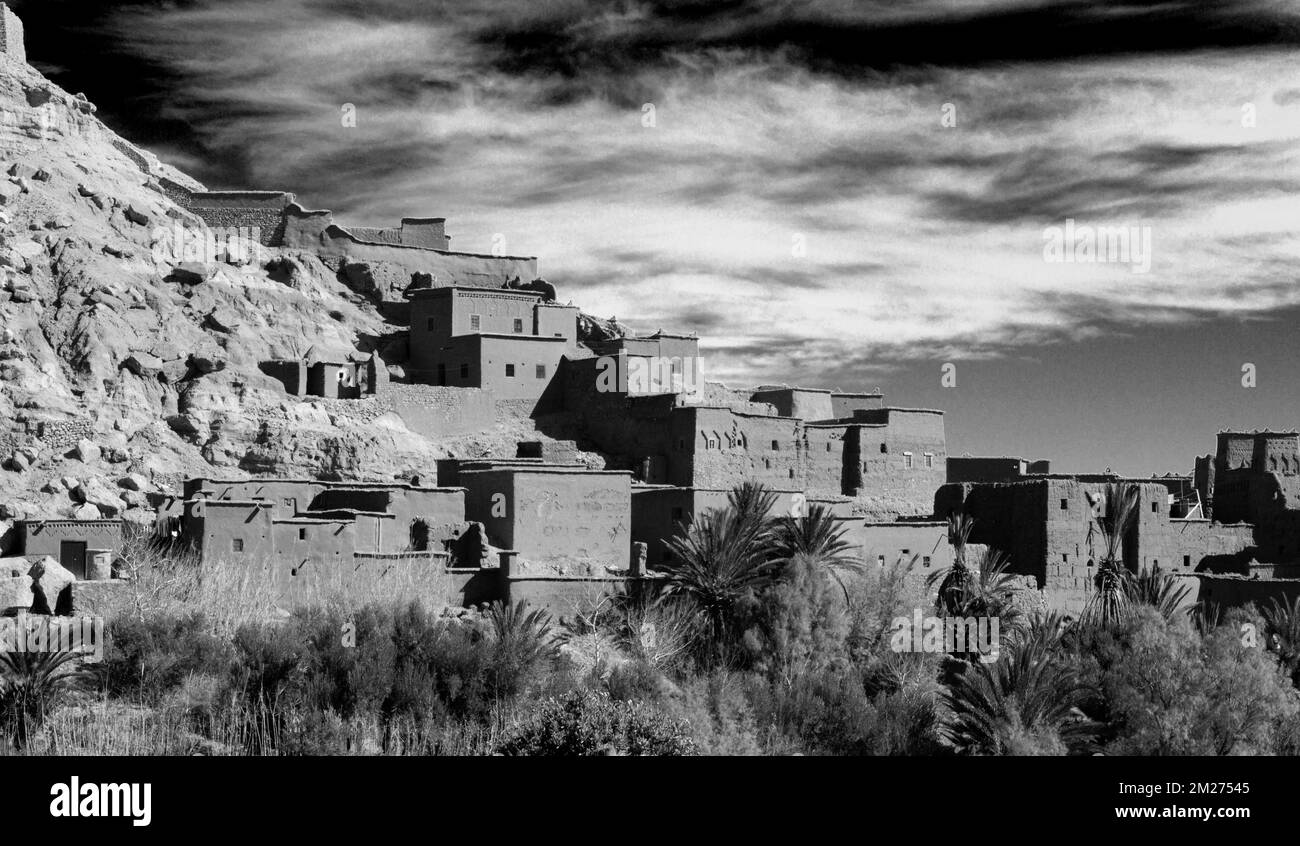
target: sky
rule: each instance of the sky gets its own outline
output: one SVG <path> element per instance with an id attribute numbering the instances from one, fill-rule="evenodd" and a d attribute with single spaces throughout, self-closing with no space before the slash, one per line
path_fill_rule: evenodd
<path id="1" fill-rule="evenodd" d="M 9 0 L 26 24 L 29 60 L 66 89 L 86 92 L 112 127 L 214 188 L 282 189 L 355 225 L 392 225 L 402 216 L 446 216 L 454 249 L 537 255 L 542 275 L 582 309 L 645 330 L 699 332 L 705 377 L 737 386 L 771 383 L 885 392 L 888 404 L 945 409 L 949 453 L 1047 458 L 1059 472 L 1186 473 L 1222 428 L 1290 430 L 1300 421 L 1300 4 L 1286 0 L 1085 3 L 1050 0 L 660 0 L 656 2 L 353 0 Z"/>

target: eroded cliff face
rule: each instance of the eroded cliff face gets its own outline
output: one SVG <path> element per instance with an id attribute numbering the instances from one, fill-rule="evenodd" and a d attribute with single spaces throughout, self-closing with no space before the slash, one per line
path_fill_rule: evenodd
<path id="1" fill-rule="evenodd" d="M 150 493 L 177 493 L 186 475 L 252 473 L 354 479 L 432 478 L 437 456 L 499 454 L 511 438 L 526 433 L 526 421 L 504 421 L 496 431 L 436 444 L 410 431 L 397 415 L 339 401 L 302 402 L 259 368 L 266 360 L 299 359 L 311 349 L 329 361 L 386 349 L 405 327 L 388 324 L 374 301 L 310 252 L 250 246 L 205 257 L 204 223 L 168 198 L 162 187 L 166 179 L 195 191 L 204 187 L 116 136 L 95 117 L 93 105 L 56 87 L 33 69 L 0 54 L 0 406 L 0 520 L 102 515 L 151 520 Z"/>

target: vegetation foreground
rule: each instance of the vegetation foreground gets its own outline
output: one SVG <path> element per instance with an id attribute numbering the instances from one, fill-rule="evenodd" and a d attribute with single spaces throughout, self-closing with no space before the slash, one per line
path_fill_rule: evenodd
<path id="1" fill-rule="evenodd" d="M 698 754 L 1011 755 L 1111 754 L 1168 755 L 1295 754 L 1300 748 L 1300 604 L 1235 610 L 1220 619 L 1188 604 L 1174 581 L 1159 572 L 1133 576 L 1118 558 L 1132 513 L 1129 493 L 1117 487 L 1094 528 L 1100 541 L 1095 600 L 1078 619 L 1024 608 L 997 553 L 967 563 L 965 546 L 972 521 L 959 515 L 949 522 L 955 565 L 920 585 L 910 576 L 915 559 L 875 568 L 856 562 L 830 515 L 816 508 L 804 517 L 769 518 L 774 496 L 757 485 L 733 490 L 728 508 L 706 514 L 669 542 L 674 558 L 656 595 L 600 597 L 558 620 L 523 603 L 468 612 L 367 598 L 324 601 L 283 616 L 238 599 L 256 592 L 232 588 L 191 561 L 136 557 L 136 613 L 109 622 L 104 661 L 86 665 L 70 654 L 0 653 L 0 748 L 11 754 L 406 755 L 687 755 Z M 890 645 L 895 621 L 919 610 L 942 617 L 997 617 L 1002 637 L 996 662 L 972 653 L 899 652 Z"/>

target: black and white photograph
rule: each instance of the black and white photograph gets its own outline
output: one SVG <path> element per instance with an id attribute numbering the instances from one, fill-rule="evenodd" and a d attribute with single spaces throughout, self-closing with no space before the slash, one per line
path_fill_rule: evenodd
<path id="1" fill-rule="evenodd" d="M 769 779 L 811 786 L 842 756 L 877 802 L 929 813 L 901 773 L 962 773 L 961 781 L 1075 796 L 1069 815 L 1077 824 L 1233 835 L 1289 816 L 1277 765 L 1300 750 L 1300 2 L 1273 0 L 6 0 L 0 4 L 0 757 L 26 772 L 39 831 L 165 832 L 183 814 L 210 813 L 216 783 L 306 793 L 305 780 L 360 779 L 353 803 L 420 803 L 423 779 L 468 790 L 466 814 L 540 778 L 655 807 L 715 766 L 695 759 L 769 758 Z M 594 761 L 543 771 L 510 758 L 654 757 L 615 774 Z M 431 758 L 459 758 L 462 782 Z M 1052 826 L 1066 817 L 1033 800 Z"/>

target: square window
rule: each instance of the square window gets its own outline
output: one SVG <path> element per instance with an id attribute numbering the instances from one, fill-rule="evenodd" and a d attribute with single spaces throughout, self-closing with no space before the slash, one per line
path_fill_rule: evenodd
<path id="1" fill-rule="evenodd" d="M 676 522 L 680 522 L 683 518 L 684 513 L 682 507 L 674 507 L 672 510 L 672 519 Z"/>
<path id="2" fill-rule="evenodd" d="M 1183 567 L 1190 567 L 1191 561 L 1191 555 L 1183 555 Z"/>
<path id="3" fill-rule="evenodd" d="M 910 553 L 910 549 L 902 549 L 901 552 L 902 556 L 907 557 Z"/>
<path id="4" fill-rule="evenodd" d="M 293 498 L 285 498 L 283 501 L 284 506 L 288 508 L 293 508 L 295 507 Z"/>
<path id="5" fill-rule="evenodd" d="M 242 553 L 244 550 L 244 544 L 243 539 L 239 538 L 232 539 L 232 550 L 237 553 Z"/>
<path id="6" fill-rule="evenodd" d="M 878 555 L 877 558 L 878 566 L 883 567 L 885 564 L 885 555 Z"/>
<path id="7" fill-rule="evenodd" d="M 771 469 L 771 460 L 766 458 L 764 460 L 765 465 L 765 469 Z"/>
<path id="8" fill-rule="evenodd" d="M 1068 510 L 1069 505 L 1068 503 L 1068 499 L 1061 499 L 1060 502 L 1060 506 L 1059 506 L 1061 510 Z"/>
<path id="9" fill-rule="evenodd" d="M 826 446 L 826 451 L 831 453 L 832 449 L 832 445 L 829 441 L 825 446 Z"/>
<path id="10" fill-rule="evenodd" d="M 779 441 L 773 440 L 771 443 L 771 447 L 773 451 L 779 451 Z"/>
<path id="11" fill-rule="evenodd" d="M 546 365 L 542 364 L 537 364 L 535 370 L 536 378 L 541 379 L 546 379 Z"/>
<path id="12" fill-rule="evenodd" d="M 928 469 L 932 469 L 934 465 L 934 455 L 930 453 L 924 453 L 925 467 Z"/>
<path id="13" fill-rule="evenodd" d="M 931 567 L 931 556 L 923 556 L 923 567 Z"/>
<path id="14" fill-rule="evenodd" d="M 788 472 L 789 472 L 789 478 L 793 479 L 795 477 L 795 473 L 793 468 L 790 468 Z"/>
<path id="15" fill-rule="evenodd" d="M 427 321 L 427 325 L 426 327 L 428 331 L 436 331 L 436 320 L 433 318 L 429 318 Z"/>
<path id="16" fill-rule="evenodd" d="M 886 443 L 880 443 L 880 454 L 888 454 L 888 449 Z"/>
<path id="17" fill-rule="evenodd" d="M 1064 563 L 1068 563 L 1068 554 L 1066 553 L 1062 553 L 1062 562 Z"/>
<path id="18" fill-rule="evenodd" d="M 523 319 L 515 318 L 513 322 L 513 326 L 515 334 L 519 334 L 523 333 Z"/>
<path id="19" fill-rule="evenodd" d="M 470 321 L 470 327 L 471 331 L 479 331 L 481 326 L 481 316 L 476 314 L 471 314 L 469 319 Z"/>
<path id="20" fill-rule="evenodd" d="M 305 541 L 307 538 L 307 528 L 299 528 L 299 540 Z"/>
<path id="21" fill-rule="evenodd" d="M 469 376 L 469 366 L 466 362 L 460 365 L 460 377 L 463 379 L 467 379 Z"/>
<path id="22" fill-rule="evenodd" d="M 913 465 L 913 455 L 909 452 L 904 452 L 904 463 L 905 469 L 912 469 Z"/>
<path id="23" fill-rule="evenodd" d="M 1151 502 L 1151 509 L 1152 513 L 1158 513 L 1159 509 L 1159 502 Z"/>
<path id="24" fill-rule="evenodd" d="M 515 365 L 511 364 L 505 364 L 505 375 L 508 377 L 515 377 Z"/>

